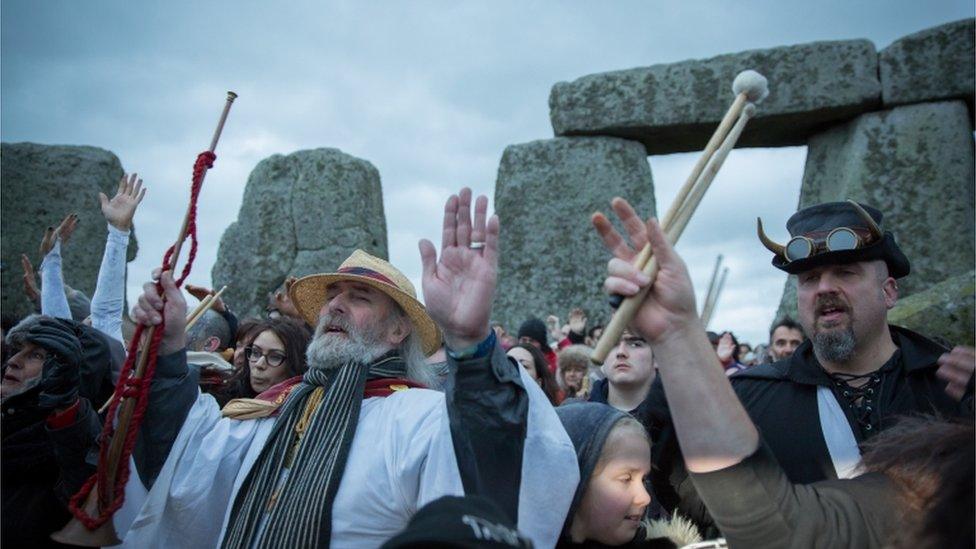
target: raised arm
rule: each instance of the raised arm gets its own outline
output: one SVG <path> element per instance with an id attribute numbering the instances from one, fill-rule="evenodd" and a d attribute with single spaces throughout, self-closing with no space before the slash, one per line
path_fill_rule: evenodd
<path id="1" fill-rule="evenodd" d="M 129 240 L 133 217 L 146 192 L 136 174 L 122 175 L 117 192 L 111 200 L 104 193 L 99 193 L 102 214 L 106 219 L 108 232 L 95 290 L 91 302 L 92 326 L 113 338 L 125 344 L 122 333 L 122 315 L 124 306 L 125 286 L 126 252 Z"/>
<path id="2" fill-rule="evenodd" d="M 48 316 L 71 320 L 72 317 L 65 290 L 62 268 L 61 245 L 67 243 L 78 222 L 78 214 L 68 214 L 57 228 L 48 227 L 42 239 L 39 251 L 42 261 L 39 267 L 41 274 L 41 313 Z"/>
<path id="3" fill-rule="evenodd" d="M 644 224 L 625 201 L 617 198 L 613 207 L 634 241 L 649 241 L 661 268 L 631 327 L 653 345 L 678 440 L 697 492 L 732 547 L 770 547 L 880 546 L 895 514 L 885 503 L 895 498 L 885 478 L 872 475 L 851 481 L 797 485 L 790 483 L 770 452 L 762 445 L 756 427 L 737 398 L 710 345 L 696 312 L 692 285 L 683 261 L 674 251 L 654 219 Z M 630 296 L 650 282 L 626 260 L 628 250 L 616 251 L 608 266 L 609 275 L 604 285 L 607 292 Z M 603 216 L 595 216 L 594 224 L 612 250 L 624 241 Z"/>
<path id="4" fill-rule="evenodd" d="M 185 349 L 186 303 L 179 288 L 175 284 L 171 272 L 167 271 L 159 277 L 163 290 L 162 295 L 157 291 L 154 282 L 144 284 L 144 291 L 133 308 L 132 316 L 135 321 L 146 326 L 158 325 L 165 315 L 165 328 L 158 354 L 158 359 L 145 416 L 133 456 L 144 486 L 150 487 L 161 469 L 190 409 L 199 394 L 197 372 L 187 367 Z"/>
<path id="5" fill-rule="evenodd" d="M 489 326 L 489 321 L 496 280 L 499 225 L 497 215 L 487 219 L 487 197 L 481 196 L 475 201 L 473 221 L 471 214 L 471 190 L 466 188 L 449 198 L 445 206 L 440 259 L 431 241 L 424 240 L 419 244 L 423 266 L 423 291 L 428 312 L 443 330 L 451 373 L 446 383 L 447 404 L 454 447 L 465 493 L 485 496 L 496 502 L 513 520 L 517 520 L 524 442 L 530 399 L 522 383 L 518 369 L 506 359 Z"/>

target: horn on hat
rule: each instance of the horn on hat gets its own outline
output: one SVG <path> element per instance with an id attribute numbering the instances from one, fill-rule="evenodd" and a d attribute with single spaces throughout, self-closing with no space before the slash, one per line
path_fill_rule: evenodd
<path id="1" fill-rule="evenodd" d="M 761 218 L 757 217 L 757 233 L 760 240 L 767 249 L 777 255 L 785 257 L 785 246 L 777 243 L 771 239 L 765 234 Z"/>
<path id="2" fill-rule="evenodd" d="M 848 199 L 847 202 L 851 204 L 858 214 L 867 225 L 873 237 L 877 240 L 883 239 L 883 232 L 870 214 L 861 207 L 856 201 Z"/>

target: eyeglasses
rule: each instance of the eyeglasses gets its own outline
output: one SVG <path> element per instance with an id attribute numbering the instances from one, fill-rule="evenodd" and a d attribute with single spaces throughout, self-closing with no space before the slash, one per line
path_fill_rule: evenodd
<path id="1" fill-rule="evenodd" d="M 286 357 L 286 356 L 283 352 L 273 350 L 263 354 L 260 348 L 250 346 L 245 348 L 245 356 L 249 362 L 256 364 L 263 358 L 265 359 L 267 365 L 271 367 L 276 367 L 282 364 Z"/>
<path id="2" fill-rule="evenodd" d="M 830 231 L 825 239 L 816 241 L 806 236 L 795 236 L 785 245 L 784 255 L 789 262 L 807 258 L 825 251 L 831 252 L 852 250 L 862 247 L 866 241 L 853 229 L 846 227 L 838 227 Z"/>

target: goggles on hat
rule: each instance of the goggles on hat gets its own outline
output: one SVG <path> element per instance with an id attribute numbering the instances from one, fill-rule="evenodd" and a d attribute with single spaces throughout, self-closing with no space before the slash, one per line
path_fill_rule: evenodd
<path id="1" fill-rule="evenodd" d="M 789 261 L 795 261 L 826 252 L 833 252 L 857 249 L 865 245 L 867 239 L 861 237 L 856 230 L 846 227 L 838 227 L 830 231 L 825 239 L 817 240 L 801 235 L 793 237 L 784 248 L 783 255 Z"/>
<path id="2" fill-rule="evenodd" d="M 787 263 L 804 259 L 823 253 L 854 250 L 875 242 L 884 237 L 880 228 L 871 216 L 858 204 L 852 200 L 848 201 L 867 225 L 867 235 L 861 235 L 866 231 L 845 227 L 837 227 L 831 230 L 824 239 L 814 239 L 804 235 L 798 235 L 791 238 L 785 246 L 772 241 L 764 232 L 761 219 L 757 218 L 757 231 L 760 240 L 766 248 L 785 259 Z"/>

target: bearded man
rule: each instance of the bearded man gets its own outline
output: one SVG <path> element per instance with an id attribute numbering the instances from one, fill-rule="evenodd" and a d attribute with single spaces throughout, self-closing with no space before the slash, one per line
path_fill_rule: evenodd
<path id="1" fill-rule="evenodd" d="M 887 323 L 887 313 L 898 299 L 898 279 L 910 274 L 910 262 L 899 248 L 892 233 L 881 229 L 883 213 L 869 206 L 849 201 L 819 204 L 796 212 L 786 223 L 792 238 L 785 247 L 770 240 L 759 225 L 760 240 L 774 253 L 773 266 L 797 277 L 797 304 L 800 323 L 810 339 L 801 344 L 789 358 L 746 370 L 732 377 L 734 389 L 791 481 L 801 483 L 854 476 L 861 455 L 859 445 L 890 426 L 897 416 L 927 413 L 950 417 L 973 414 L 973 349 L 959 347 L 951 351 L 920 334 Z"/>
<path id="2" fill-rule="evenodd" d="M 426 309 L 417 299 L 410 281 L 388 263 L 358 250 L 334 273 L 307 276 L 290 287 L 290 298 L 304 318 L 318 327 L 307 352 L 309 371 L 302 377 L 283 382 L 255 398 L 230 402 L 221 413 L 210 395 L 199 394 L 193 372 L 186 368 L 184 345 L 185 303 L 169 272 L 160 275 L 165 301 L 151 282 L 132 313 L 136 320 L 148 326 L 167 319 L 149 407 L 134 457 L 137 473 L 129 480 L 150 489 L 144 498 L 131 497 L 114 522 L 127 547 L 376 547 L 406 526 L 414 511 L 445 494 L 489 496 L 539 546 L 554 546 L 578 480 L 574 449 L 542 391 L 505 357 L 489 325 L 496 275 L 499 223 L 496 215 L 486 221 L 487 197 L 479 197 L 471 217 L 471 190 L 464 189 L 446 202 L 441 259 L 429 241 L 420 241 Z M 445 393 L 422 388 L 434 379 L 423 358 L 441 346 L 442 331 L 451 370 Z M 547 463 L 545 470 L 533 470 L 531 463 Z"/>

